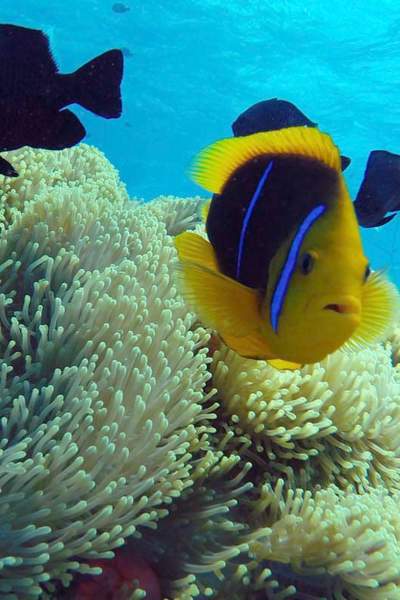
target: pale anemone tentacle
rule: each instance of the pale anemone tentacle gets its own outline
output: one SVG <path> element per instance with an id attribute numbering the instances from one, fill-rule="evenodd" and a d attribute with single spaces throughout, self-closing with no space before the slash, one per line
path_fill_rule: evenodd
<path id="1" fill-rule="evenodd" d="M 86 144 L 80 144 L 76 146 L 55 152 L 24 147 L 15 151 L 2 152 L 2 156 L 13 164 L 20 176 L 14 178 L 6 177 L 0 174 L 0 223 L 4 225 L 12 221 L 14 216 L 18 215 L 26 203 L 30 201 L 45 191 L 57 188 L 76 189 L 79 194 L 99 199 L 107 200 L 111 203 L 121 204 L 127 200 L 128 196 L 125 186 L 119 178 L 117 170 L 113 167 L 100 150 Z"/>
<path id="2" fill-rule="evenodd" d="M 270 469 L 278 473 L 295 459 L 298 471 L 305 469 L 312 480 L 331 482 L 345 488 L 350 484 L 361 490 L 373 485 L 385 484 L 392 491 L 400 489 L 400 373 L 392 367 L 390 349 L 379 345 L 373 348 L 350 354 L 339 350 L 320 363 L 295 371 L 276 371 L 265 362 L 245 360 L 224 346 L 216 353 L 212 364 L 213 382 L 217 389 L 221 404 L 221 411 L 239 437 L 247 437 L 250 450 Z"/>
<path id="3" fill-rule="evenodd" d="M 400 529 L 398 514 L 399 491 L 400 375 L 391 363 L 397 347 L 395 331 L 389 345 L 351 353 L 337 352 L 320 363 L 293 372 L 277 371 L 261 361 L 244 360 L 220 344 L 211 361 L 206 346 L 210 336 L 187 309 L 172 280 L 175 252 L 170 235 L 194 227 L 204 235 L 204 226 L 198 224 L 198 201 L 162 197 L 153 204 L 129 202 L 116 173 L 98 151 L 82 145 L 67 152 L 51 153 L 22 149 L 11 156 L 23 178 L 2 183 L 3 234 L 0 241 L 0 428 L 0 507 L 2 531 L 0 538 L 0 595 L 11 598 L 58 598 L 57 582 L 68 586 L 75 572 L 100 573 L 85 561 L 112 556 L 112 550 L 129 538 L 147 548 L 164 569 L 169 600 L 290 598 L 312 588 L 309 598 L 324 596 L 337 599 L 381 600 L 399 597 Z M 137 589 L 132 598 L 144 597 Z"/>
<path id="4" fill-rule="evenodd" d="M 194 229 L 201 219 L 201 209 L 204 203 L 205 199 L 200 197 L 188 198 L 181 198 L 173 196 L 160 196 L 153 199 L 148 206 L 152 213 L 161 221 L 165 223 L 167 229 L 167 233 L 173 237 L 184 231 Z"/>
<path id="5" fill-rule="evenodd" d="M 365 600 L 385 600 L 398 598 L 400 591 L 399 577 L 400 573 L 400 521 L 398 513 L 399 493 L 392 495 L 382 486 L 358 494 L 350 489 L 341 490 L 334 485 L 312 492 L 301 489 L 286 489 L 283 480 L 278 480 L 275 486 L 266 485 L 261 488 L 259 498 L 254 504 L 254 511 L 266 524 L 270 524 L 270 532 L 263 538 L 256 539 L 250 546 L 258 560 L 265 560 L 288 564 L 293 572 L 301 576 L 319 575 L 324 581 L 322 591 L 324 597 L 341 599 L 350 598 Z"/>
<path id="6" fill-rule="evenodd" d="M 0 243 L 0 410 L 2 431 L 0 453 L 1 522 L 0 551 L 0 594 L 21 598 L 40 598 L 48 581 L 69 585 L 74 571 L 99 572 L 86 564 L 87 559 L 112 556 L 112 549 L 122 544 L 128 536 L 137 536 L 167 515 L 171 503 L 192 485 L 192 452 L 208 453 L 212 417 L 203 388 L 209 378 L 205 345 L 207 333 L 195 324 L 171 280 L 171 270 L 176 253 L 163 225 L 146 206 L 127 202 L 126 193 L 113 169 L 98 151 L 82 146 L 66 152 L 48 153 L 23 149 L 13 154 L 13 163 L 22 175 L 3 192 L 5 227 Z M 45 176 L 52 161 L 54 168 L 48 181 Z"/>

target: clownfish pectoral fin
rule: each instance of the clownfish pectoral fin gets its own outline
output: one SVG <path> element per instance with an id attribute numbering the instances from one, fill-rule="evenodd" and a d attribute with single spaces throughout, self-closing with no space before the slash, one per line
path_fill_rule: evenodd
<path id="1" fill-rule="evenodd" d="M 344 349 L 361 349 L 366 346 L 379 342 L 386 338 L 391 329 L 398 318 L 400 310 L 400 296 L 396 286 L 387 279 L 383 272 L 375 271 L 368 278 L 364 285 L 362 300 L 361 321 L 352 336 L 344 345 Z"/>
<path id="2" fill-rule="evenodd" d="M 201 217 L 203 222 L 206 222 L 208 215 L 211 203 L 211 200 L 207 200 L 201 207 Z"/>
<path id="3" fill-rule="evenodd" d="M 227 333 L 234 332 L 240 337 L 257 328 L 259 322 L 258 297 L 257 292 L 240 284 L 233 280 L 195 263 L 183 262 L 177 269 L 178 276 L 181 280 L 181 288 L 184 298 L 197 314 L 204 324 L 216 330 L 222 336 Z"/>
<path id="4" fill-rule="evenodd" d="M 268 363 L 274 368 L 280 370 L 294 370 L 299 369 L 303 366 L 301 364 L 288 361 L 280 359 L 271 359 L 273 360 L 268 360 Z"/>
<path id="5" fill-rule="evenodd" d="M 227 346 L 244 358 L 256 360 L 266 360 L 270 361 L 270 357 L 274 356 L 265 338 L 257 331 L 254 331 L 244 336 L 240 336 L 232 334 L 227 334 L 221 335 L 221 337 L 226 346 Z"/>
<path id="6" fill-rule="evenodd" d="M 180 261 L 195 263 L 213 271 L 218 271 L 218 266 L 214 251 L 210 243 L 204 237 L 192 232 L 184 232 L 175 237 L 174 242 Z"/>
<path id="7" fill-rule="evenodd" d="M 194 310 L 204 324 L 214 329 L 222 336 L 233 333 L 242 337 L 258 327 L 260 318 L 259 309 L 259 300 L 257 291 L 247 287 L 229 278 L 198 263 L 182 261 L 176 270 L 177 276 L 180 281 L 182 293 L 186 301 Z"/>

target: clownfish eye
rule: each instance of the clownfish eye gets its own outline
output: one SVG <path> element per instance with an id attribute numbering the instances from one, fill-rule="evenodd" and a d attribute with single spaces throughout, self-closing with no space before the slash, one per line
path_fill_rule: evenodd
<path id="1" fill-rule="evenodd" d="M 367 265 L 366 270 L 365 268 L 364 278 L 364 282 L 367 281 L 367 280 L 371 273 L 371 270 L 370 265 Z"/>
<path id="2" fill-rule="evenodd" d="M 310 273 L 314 267 L 315 259 L 313 255 L 309 253 L 305 253 L 301 256 L 299 265 L 301 270 L 302 274 L 306 275 Z"/>

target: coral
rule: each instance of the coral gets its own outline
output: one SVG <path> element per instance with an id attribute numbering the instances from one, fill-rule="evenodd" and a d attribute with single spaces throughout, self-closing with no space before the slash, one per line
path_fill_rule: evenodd
<path id="1" fill-rule="evenodd" d="M 114 171 L 86 189 L 82 171 L 79 185 L 40 185 L 30 201 L 13 206 L 13 221 L 7 224 L 0 243 L 0 317 L 1 327 L 0 392 L 1 438 L 0 461 L 1 512 L 0 563 L 0 593 L 9 597 L 38 598 L 47 582 L 69 584 L 74 571 L 91 572 L 90 560 L 111 557 L 111 549 L 121 545 L 128 536 L 138 536 L 167 514 L 171 503 L 193 484 L 191 453 L 209 453 L 210 410 L 202 406 L 207 398 L 203 389 L 208 379 L 205 330 L 194 327 L 194 318 L 186 309 L 170 278 L 175 251 L 162 223 L 144 206 L 126 203 L 118 183 L 112 188 L 100 182 L 113 181 Z M 92 177 L 92 149 L 82 148 L 82 168 L 88 168 L 88 182 Z M 65 154 L 55 154 L 60 160 L 59 168 L 65 170 Z M 46 178 L 37 166 L 36 179 Z M 13 158 L 16 169 L 22 168 Z"/>
<path id="2" fill-rule="evenodd" d="M 358 351 L 337 351 L 319 364 L 307 366 L 297 371 L 277 371 L 262 361 L 246 360 L 227 348 L 215 335 L 211 335 L 209 346 L 213 358 L 211 369 L 218 403 L 215 439 L 225 439 L 225 453 L 236 451 L 243 461 L 252 461 L 247 475 L 254 485 L 240 500 L 240 513 L 248 528 L 248 562 L 242 557 L 244 577 L 236 586 L 236 593 L 229 588 L 216 597 L 255 600 L 268 598 L 366 600 L 400 598 L 400 533 L 398 511 L 400 496 L 400 371 L 392 366 L 396 349 L 396 330 L 388 343 Z M 260 537 L 256 527 L 261 527 L 264 533 Z"/>

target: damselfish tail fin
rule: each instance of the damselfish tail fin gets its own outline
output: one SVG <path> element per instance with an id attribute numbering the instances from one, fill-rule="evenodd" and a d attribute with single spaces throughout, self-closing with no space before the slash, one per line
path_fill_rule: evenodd
<path id="1" fill-rule="evenodd" d="M 2 157 L 0 157 L 0 174 L 9 177 L 17 177 L 18 175 L 17 171 L 14 168 L 7 160 Z"/>
<path id="2" fill-rule="evenodd" d="M 120 116 L 122 111 L 122 104 L 120 86 L 123 74 L 123 53 L 118 48 L 104 53 L 90 61 L 78 69 L 73 75 L 76 98 L 74 100 L 86 109 L 96 114 L 105 118 L 116 118 Z"/>

